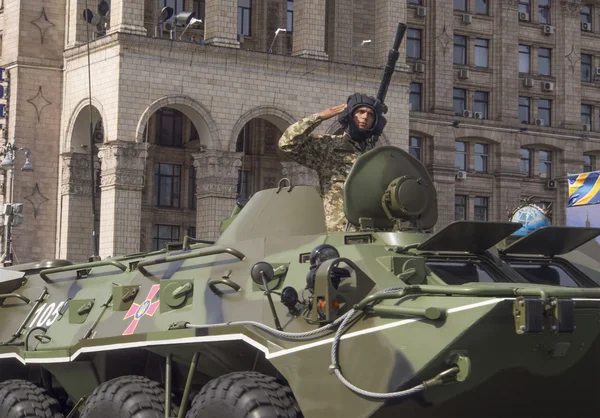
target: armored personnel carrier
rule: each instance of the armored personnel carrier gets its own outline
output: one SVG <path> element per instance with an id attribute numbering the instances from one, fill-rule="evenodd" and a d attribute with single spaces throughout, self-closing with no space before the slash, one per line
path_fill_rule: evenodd
<path id="1" fill-rule="evenodd" d="M 600 234 L 597 228 L 543 227 L 507 245 L 498 245 L 522 226 L 518 223 L 458 221 L 432 234 L 437 218 L 437 195 L 425 167 L 401 149 L 383 145 L 359 157 L 347 179 L 344 195 L 349 232 L 326 233 L 322 200 L 315 189 L 281 182 L 278 188 L 261 191 L 224 223 L 223 233 L 215 243 L 195 243 L 190 239 L 159 252 L 129 255 L 83 264 L 57 260 L 0 269 L 0 418 L 119 417 L 257 418 L 276 417 L 511 417 L 590 416 L 598 404 L 594 382 L 600 361 L 600 284 L 595 267 L 571 263 L 565 255 Z"/>

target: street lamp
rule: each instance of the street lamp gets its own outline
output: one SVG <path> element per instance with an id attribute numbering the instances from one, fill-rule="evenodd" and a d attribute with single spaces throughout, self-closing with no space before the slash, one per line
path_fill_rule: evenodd
<path id="1" fill-rule="evenodd" d="M 9 266 L 13 264 L 13 255 L 11 245 L 12 240 L 11 237 L 12 228 L 20 225 L 23 221 L 23 217 L 22 213 L 23 207 L 23 203 L 5 203 L 0 214 L 5 230 L 5 253 L 0 257 L 0 261 L 5 266 Z M 22 147 L 16 147 L 13 143 L 7 142 L 0 150 L 0 154 L 5 155 L 1 163 L 0 161 L 0 168 L 8 172 L 10 179 L 10 201 L 14 198 L 13 194 L 14 188 L 14 167 L 17 154 L 22 151 L 25 153 L 25 162 L 20 171 L 33 172 L 34 170 L 30 160 L 31 153 L 30 149 Z"/>

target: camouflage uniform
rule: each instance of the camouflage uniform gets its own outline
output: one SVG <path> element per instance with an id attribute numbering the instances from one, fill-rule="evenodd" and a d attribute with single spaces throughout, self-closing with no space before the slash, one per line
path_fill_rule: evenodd
<path id="1" fill-rule="evenodd" d="M 324 120 L 317 113 L 299 121 L 289 127 L 283 134 L 279 141 L 279 146 L 288 158 L 304 166 L 315 170 L 318 176 L 320 194 L 324 201 L 327 231 L 340 231 L 344 229 L 346 221 L 343 205 L 343 188 L 345 180 L 352 166 L 356 160 L 364 151 L 357 142 L 353 141 L 347 132 L 341 135 L 318 135 L 310 133 Z"/>

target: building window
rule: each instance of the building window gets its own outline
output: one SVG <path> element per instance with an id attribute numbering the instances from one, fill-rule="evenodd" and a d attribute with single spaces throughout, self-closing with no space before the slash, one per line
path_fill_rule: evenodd
<path id="1" fill-rule="evenodd" d="M 187 236 L 188 236 L 192 238 L 196 238 L 196 226 L 189 226 L 187 229 Z"/>
<path id="2" fill-rule="evenodd" d="M 541 75 L 551 75 L 551 49 L 547 48 L 538 48 L 538 73 Z"/>
<path id="3" fill-rule="evenodd" d="M 489 13 L 489 9 L 488 0 L 475 0 L 475 11 L 477 14 L 488 15 Z"/>
<path id="4" fill-rule="evenodd" d="M 196 18 L 200 19 L 203 22 L 205 22 L 205 0 L 194 0 L 193 5 L 193 10 L 196 14 Z"/>
<path id="5" fill-rule="evenodd" d="M 585 81 L 589 82 L 591 81 L 592 67 L 592 55 L 586 54 L 581 54 L 581 81 Z"/>
<path id="6" fill-rule="evenodd" d="M 540 150 L 538 154 L 539 158 L 539 174 L 540 178 L 547 178 L 547 179 L 551 178 L 552 173 L 551 169 L 552 163 L 552 151 Z"/>
<path id="7" fill-rule="evenodd" d="M 538 19 L 539 23 L 546 24 L 550 24 L 551 22 L 551 0 L 538 0 Z"/>
<path id="8" fill-rule="evenodd" d="M 475 65 L 478 67 L 483 67 L 487 68 L 489 66 L 488 62 L 489 50 L 489 41 L 485 39 L 475 39 Z"/>
<path id="9" fill-rule="evenodd" d="M 529 124 L 530 122 L 530 98 L 524 97 L 519 97 L 519 116 L 521 123 L 524 123 Z"/>
<path id="10" fill-rule="evenodd" d="M 592 122 L 592 105 L 582 104 L 581 107 L 581 121 L 582 125 L 589 125 L 591 128 Z"/>
<path id="11" fill-rule="evenodd" d="M 526 45 L 519 45 L 519 72 L 529 74 L 530 72 L 530 47 Z"/>
<path id="12" fill-rule="evenodd" d="M 420 161 L 422 161 L 422 139 L 418 137 L 413 136 L 409 136 L 409 154 L 415 158 Z"/>
<path id="13" fill-rule="evenodd" d="M 455 153 L 455 166 L 461 170 L 465 171 L 467 168 L 467 142 L 457 141 L 455 143 L 456 150 Z"/>
<path id="14" fill-rule="evenodd" d="M 188 189 L 188 208 L 195 210 L 196 208 L 197 197 L 196 196 L 196 168 L 192 166 L 189 170 Z"/>
<path id="15" fill-rule="evenodd" d="M 477 221 L 488 221 L 488 197 L 484 197 L 476 196 L 474 199 L 474 219 Z"/>
<path id="16" fill-rule="evenodd" d="M 154 170 L 154 205 L 158 207 L 167 207 L 178 208 L 180 205 L 181 170 L 181 166 L 177 165 L 156 163 Z"/>
<path id="17" fill-rule="evenodd" d="M 421 84 L 412 82 L 411 84 L 410 82 L 410 111 L 414 111 L 416 112 L 421 111 Z"/>
<path id="18" fill-rule="evenodd" d="M 163 249 L 167 243 L 178 242 L 180 238 L 180 226 L 155 224 L 153 230 L 153 250 L 155 251 Z"/>
<path id="19" fill-rule="evenodd" d="M 540 119 L 542 119 L 542 125 L 545 126 L 551 126 L 551 100 L 545 99 L 539 99 L 538 102 L 538 114 Z"/>
<path id="20" fill-rule="evenodd" d="M 421 5 L 422 4 L 422 0 L 408 0 L 408 3 L 411 4 Z"/>
<path id="21" fill-rule="evenodd" d="M 454 49 L 453 56 L 454 54 L 453 64 L 466 65 L 467 59 L 466 55 L 467 45 L 467 41 L 465 36 L 454 35 Z"/>
<path id="22" fill-rule="evenodd" d="M 474 111 L 482 114 L 482 119 L 488 119 L 488 110 L 489 96 L 488 92 L 475 91 L 474 96 Z"/>
<path id="23" fill-rule="evenodd" d="M 160 3 L 161 8 L 166 7 L 172 7 L 173 9 L 173 16 L 167 21 L 173 21 L 175 16 L 180 12 L 183 11 L 183 0 L 161 0 Z"/>
<path id="24" fill-rule="evenodd" d="M 245 36 L 251 36 L 251 0 L 238 0 L 238 34 Z"/>
<path id="25" fill-rule="evenodd" d="M 288 33 L 292 33 L 293 31 L 293 24 L 294 8 L 294 4 L 293 0 L 288 0 L 287 3 L 287 24 L 286 28 Z"/>
<path id="26" fill-rule="evenodd" d="M 240 170 L 238 171 L 237 194 L 237 198 L 240 200 L 244 200 L 248 199 L 248 171 L 246 170 Z"/>
<path id="27" fill-rule="evenodd" d="M 584 172 L 590 172 L 594 171 L 595 167 L 595 157 L 592 155 L 584 154 L 583 171 Z"/>
<path id="28" fill-rule="evenodd" d="M 531 176 L 531 150 L 526 148 L 521 148 L 520 151 L 520 172 L 525 175 L 529 177 Z"/>
<path id="29" fill-rule="evenodd" d="M 468 219 L 467 218 L 467 196 L 465 195 L 455 195 L 455 221 L 464 220 Z"/>
<path id="30" fill-rule="evenodd" d="M 454 110 L 456 115 L 462 116 L 464 111 L 466 108 L 466 90 L 462 89 L 454 88 L 453 91 L 453 104 Z"/>
<path id="31" fill-rule="evenodd" d="M 520 0 L 519 3 L 519 12 L 524 13 L 530 14 L 531 7 L 530 2 L 532 0 Z"/>
<path id="32" fill-rule="evenodd" d="M 156 113 L 156 143 L 161 146 L 176 147 L 181 147 L 183 143 L 183 124 L 184 122 L 183 113 L 177 110 L 169 108 L 161 108 Z"/>
<path id="33" fill-rule="evenodd" d="M 484 144 L 476 143 L 474 147 L 474 154 L 475 171 L 484 173 L 488 172 L 488 144 Z"/>
<path id="34" fill-rule="evenodd" d="M 581 23 L 587 23 L 591 25 L 592 23 L 592 7 L 589 5 L 584 5 L 581 10 L 580 15 L 580 19 Z"/>
<path id="35" fill-rule="evenodd" d="M 407 38 L 407 57 L 412 58 L 421 59 L 421 30 L 417 29 L 413 29 L 409 28 Z"/>
<path id="36" fill-rule="evenodd" d="M 454 0 L 454 9 L 456 10 L 463 11 L 467 11 L 467 0 Z"/>

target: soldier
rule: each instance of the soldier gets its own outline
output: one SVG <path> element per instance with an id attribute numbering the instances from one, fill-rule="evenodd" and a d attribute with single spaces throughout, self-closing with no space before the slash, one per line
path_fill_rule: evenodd
<path id="1" fill-rule="evenodd" d="M 347 176 L 353 164 L 359 156 L 374 146 L 373 137 L 381 134 L 386 123 L 383 113 L 383 104 L 372 97 L 360 93 L 356 93 L 348 97 L 347 104 L 335 106 L 307 117 L 291 125 L 283 134 L 279 141 L 279 147 L 290 159 L 317 172 L 319 183 L 319 191 L 324 203 L 327 231 L 343 231 L 346 224 L 345 214 L 343 208 L 343 187 Z M 339 122 L 345 132 L 340 135 L 316 135 L 311 132 L 324 121 L 338 115 Z"/>

